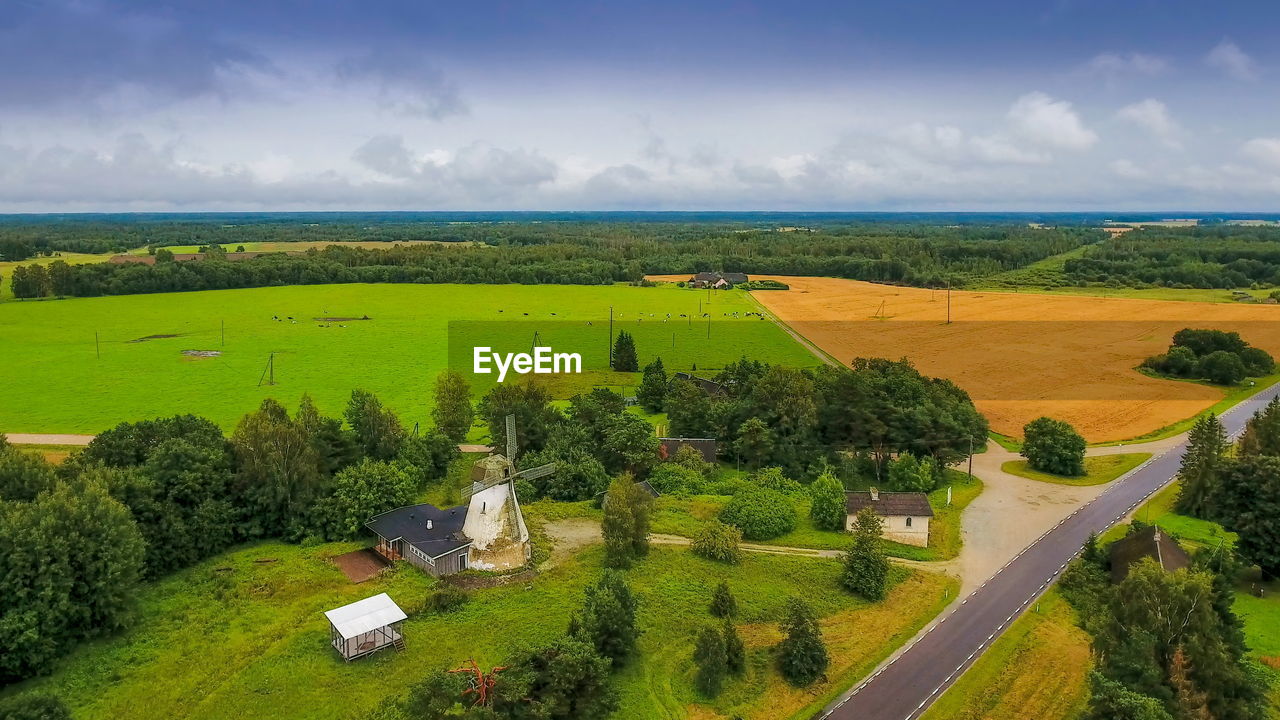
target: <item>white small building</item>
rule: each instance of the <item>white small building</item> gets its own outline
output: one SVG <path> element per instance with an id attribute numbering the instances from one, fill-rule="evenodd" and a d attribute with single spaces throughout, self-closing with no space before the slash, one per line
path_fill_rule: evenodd
<path id="1" fill-rule="evenodd" d="M 327 611 L 325 615 L 331 626 L 331 644 L 347 662 L 388 647 L 405 648 L 400 628 L 407 616 L 385 592 L 333 610 Z"/>
<path id="2" fill-rule="evenodd" d="M 883 537 L 888 540 L 925 548 L 928 544 L 930 518 L 934 515 L 926 493 L 910 492 L 880 492 L 875 487 L 865 492 L 846 492 L 846 530 L 852 530 L 857 513 L 868 506 L 884 521 Z"/>

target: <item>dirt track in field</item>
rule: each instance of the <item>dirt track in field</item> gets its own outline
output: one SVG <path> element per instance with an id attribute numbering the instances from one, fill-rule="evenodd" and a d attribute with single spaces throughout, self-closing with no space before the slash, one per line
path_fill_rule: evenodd
<path id="1" fill-rule="evenodd" d="M 845 363 L 856 357 L 910 358 L 922 373 L 949 378 L 969 392 L 996 432 L 1020 437 L 1024 423 L 1045 414 L 1071 422 L 1091 443 L 1135 438 L 1191 416 L 1213 405 L 1225 395 L 1222 390 L 1202 385 L 1147 377 L 1135 369 L 1146 357 L 1166 351 L 1173 333 L 1186 326 L 1238 331 L 1245 340 L 1280 357 L 1280 305 L 1254 305 L 1008 293 L 952 291 L 951 300 L 952 324 L 946 324 L 946 292 L 829 278 L 753 276 L 786 282 L 792 290 L 753 292 L 753 296 L 773 314 L 830 355 Z"/>

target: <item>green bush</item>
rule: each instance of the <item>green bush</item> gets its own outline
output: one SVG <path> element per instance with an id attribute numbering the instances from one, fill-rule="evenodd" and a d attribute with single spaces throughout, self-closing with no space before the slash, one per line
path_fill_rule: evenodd
<path id="1" fill-rule="evenodd" d="M 1079 476 L 1084 474 L 1085 441 L 1068 423 L 1041 416 L 1024 426 L 1024 442 L 1021 454 L 1027 458 L 1029 465 L 1032 469 L 1064 476 Z"/>
<path id="2" fill-rule="evenodd" d="M 737 565 L 741 560 L 741 551 L 739 545 L 742 538 L 742 532 L 736 527 L 725 524 L 717 520 L 713 520 L 702 527 L 692 541 L 691 549 L 695 554 L 710 559 Z"/>
<path id="3" fill-rule="evenodd" d="M 425 611 L 437 614 L 448 613 L 458 609 L 469 600 L 469 594 L 463 589 L 445 582 L 436 591 L 429 594 L 425 604 Z"/>
<path id="4" fill-rule="evenodd" d="M 815 525 L 821 529 L 835 531 L 843 530 L 846 522 L 847 512 L 847 498 L 844 486 L 835 476 L 829 473 L 824 473 L 815 480 L 810 487 L 811 504 L 810 515 Z"/>
<path id="5" fill-rule="evenodd" d="M 10 697 L 0 700 L 0 720 L 70 720 L 71 714 L 60 699 L 52 696 L 36 694 L 27 694 Z"/>
<path id="6" fill-rule="evenodd" d="M 702 494 L 704 490 L 705 476 L 700 472 L 672 462 L 665 462 L 658 465 L 650 474 L 648 480 L 651 486 L 663 494 L 683 495 Z"/>
<path id="7" fill-rule="evenodd" d="M 721 521 L 737 527 L 742 531 L 743 537 L 749 540 L 765 540 L 774 538 L 794 530 L 797 520 L 793 502 L 788 496 L 776 490 L 761 488 L 750 488 L 742 491 L 735 495 L 720 513 Z"/>

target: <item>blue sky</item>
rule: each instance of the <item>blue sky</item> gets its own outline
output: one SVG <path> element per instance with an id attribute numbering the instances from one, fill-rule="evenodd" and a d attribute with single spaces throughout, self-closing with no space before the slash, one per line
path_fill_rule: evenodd
<path id="1" fill-rule="evenodd" d="M 8 0 L 0 12 L 0 211 L 351 209 L 1201 210 L 1280 211 L 1280 59 L 1270 35 L 1280 19 L 1280 5 L 1251 2 L 643 2 L 433 2 L 429 0 L 200 2 L 193 0 Z"/>

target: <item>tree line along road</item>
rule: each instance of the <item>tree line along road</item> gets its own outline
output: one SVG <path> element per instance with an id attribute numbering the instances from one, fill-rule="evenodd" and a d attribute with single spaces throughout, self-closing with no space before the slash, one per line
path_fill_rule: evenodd
<path id="1" fill-rule="evenodd" d="M 950 686 L 1030 604 L 1046 590 L 1079 551 L 1091 533 L 1102 533 L 1171 481 L 1177 473 L 1186 444 L 1186 439 L 1117 480 L 1102 494 L 1054 526 L 1003 567 L 888 664 L 814 716 L 823 720 L 913 720 Z M 1271 387 L 1234 406 L 1220 417 L 1231 438 L 1238 437 L 1250 417 L 1280 393 L 1280 387 Z"/>

